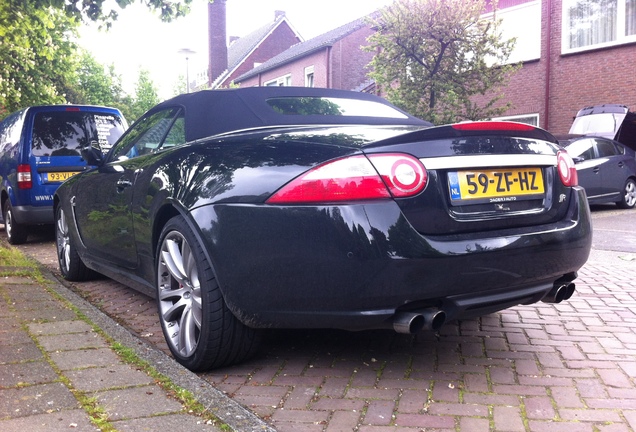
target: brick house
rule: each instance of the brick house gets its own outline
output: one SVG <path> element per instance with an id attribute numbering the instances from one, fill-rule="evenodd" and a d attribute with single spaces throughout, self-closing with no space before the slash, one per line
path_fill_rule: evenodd
<path id="1" fill-rule="evenodd" d="M 238 77 L 233 81 L 243 87 L 272 85 L 285 86 L 302 86 L 319 87 L 352 90 L 359 90 L 369 81 L 367 75 L 367 66 L 373 57 L 373 53 L 364 51 L 360 47 L 367 45 L 367 37 L 373 33 L 365 18 L 361 18 L 294 46 Z"/>
<path id="2" fill-rule="evenodd" d="M 208 5 L 209 63 L 207 88 L 227 88 L 239 76 L 295 45 L 303 41 L 303 39 L 288 21 L 284 11 L 275 11 L 274 21 L 240 38 L 231 37 L 229 47 L 227 43 L 226 22 L 226 0 L 216 0 Z"/>
<path id="3" fill-rule="evenodd" d="M 532 122 L 556 134 L 567 134 L 575 114 L 585 106 L 612 103 L 627 105 L 632 110 L 636 110 L 636 74 L 633 69 L 636 64 L 636 0 L 611 0 L 591 2 L 584 0 L 500 0 L 498 17 L 502 19 L 505 36 L 517 38 L 517 45 L 511 61 L 522 61 L 522 66 L 504 89 L 505 100 L 514 105 L 502 118 Z"/>
<path id="4" fill-rule="evenodd" d="M 502 19 L 504 38 L 517 37 L 516 47 L 509 61 L 523 64 L 503 89 L 504 97 L 502 103 L 511 102 L 513 106 L 500 118 L 528 122 L 540 126 L 556 134 L 566 134 L 577 111 L 586 106 L 608 103 L 624 104 L 636 111 L 636 11 L 636 0 L 500 0 L 496 17 Z M 374 53 L 361 50 L 372 30 L 362 18 L 317 37 L 293 46 L 234 79 L 240 86 L 278 85 L 311 86 L 363 91 L 376 91 L 367 76 L 367 67 Z"/>

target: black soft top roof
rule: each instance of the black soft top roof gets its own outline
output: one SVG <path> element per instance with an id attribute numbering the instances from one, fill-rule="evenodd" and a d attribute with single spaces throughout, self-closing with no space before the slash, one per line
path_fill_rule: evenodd
<path id="1" fill-rule="evenodd" d="M 414 117 L 395 107 L 380 97 L 365 93 L 331 89 L 296 87 L 251 87 L 242 89 L 206 90 L 188 94 L 183 94 L 163 102 L 149 111 L 151 112 L 169 107 L 182 107 L 186 113 L 186 140 L 190 141 L 210 136 L 241 130 L 264 127 L 304 125 L 330 125 L 353 124 L 386 125 L 407 125 L 432 126 L 430 123 Z M 276 98 L 341 98 L 375 102 L 392 108 L 403 114 L 403 118 L 320 114 L 296 115 L 277 112 L 267 101 Z"/>

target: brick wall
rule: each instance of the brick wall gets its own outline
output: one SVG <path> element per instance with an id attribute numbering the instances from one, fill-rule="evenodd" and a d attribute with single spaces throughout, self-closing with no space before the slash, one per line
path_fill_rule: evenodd
<path id="1" fill-rule="evenodd" d="M 561 54 L 561 32 L 562 4 L 561 0 L 542 0 L 541 60 L 526 63 L 511 79 L 510 84 L 503 89 L 505 96 L 504 101 L 512 102 L 513 106 L 505 115 L 540 114 L 540 126 L 556 134 L 567 133 L 574 117 L 578 110 L 586 106 L 607 103 L 616 103 L 628 105 L 632 110 L 636 110 L 636 75 L 633 70 L 636 63 L 636 43 L 622 45 L 602 49 L 585 51 L 574 54 Z M 547 71 L 548 65 L 550 70 L 549 89 L 546 88 Z M 550 54 L 548 62 L 548 35 L 550 35 Z M 551 22 L 551 29 L 547 28 L 546 22 Z M 546 94 L 549 99 L 546 112 Z"/>
<path id="2" fill-rule="evenodd" d="M 300 42 L 297 36 L 289 26 L 287 22 L 283 22 L 274 29 L 274 30 L 245 60 L 223 83 L 220 87 L 227 87 L 237 77 L 253 69 L 257 63 L 263 63 L 286 50 L 290 47 Z M 244 88 L 247 85 L 243 84 Z"/>
<path id="3" fill-rule="evenodd" d="M 335 42 L 331 47 L 326 47 L 320 50 L 265 72 L 258 76 L 252 77 L 240 83 L 242 87 L 257 86 L 286 75 L 291 74 L 293 86 L 305 86 L 305 67 L 314 66 L 314 86 L 318 87 L 351 90 L 368 80 L 366 76 L 367 71 L 366 66 L 371 60 L 373 53 L 362 51 L 361 47 L 367 44 L 366 39 L 372 32 L 369 28 L 365 27 Z"/>

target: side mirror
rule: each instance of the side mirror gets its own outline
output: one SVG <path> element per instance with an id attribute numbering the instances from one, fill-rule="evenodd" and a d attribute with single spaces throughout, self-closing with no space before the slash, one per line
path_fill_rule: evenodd
<path id="1" fill-rule="evenodd" d="M 101 147 L 97 141 L 91 141 L 88 146 L 82 147 L 80 151 L 82 158 L 86 161 L 88 165 L 95 166 L 99 166 L 103 164 L 104 160 L 104 155 L 102 151 Z"/>
<path id="2" fill-rule="evenodd" d="M 575 164 L 583 162 L 585 159 L 584 157 L 578 156 L 577 157 L 573 157 L 572 159 Z"/>

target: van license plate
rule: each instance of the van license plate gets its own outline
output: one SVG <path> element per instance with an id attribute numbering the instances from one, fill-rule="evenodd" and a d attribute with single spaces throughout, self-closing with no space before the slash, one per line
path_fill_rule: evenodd
<path id="1" fill-rule="evenodd" d="M 448 176 L 451 201 L 454 205 L 467 204 L 507 202 L 541 197 L 545 191 L 541 168 L 509 168 L 507 169 L 499 169 L 449 172 Z"/>
<path id="2" fill-rule="evenodd" d="M 77 172 L 48 172 L 50 173 L 45 173 L 45 178 L 44 180 L 48 182 L 62 182 L 79 173 Z"/>

